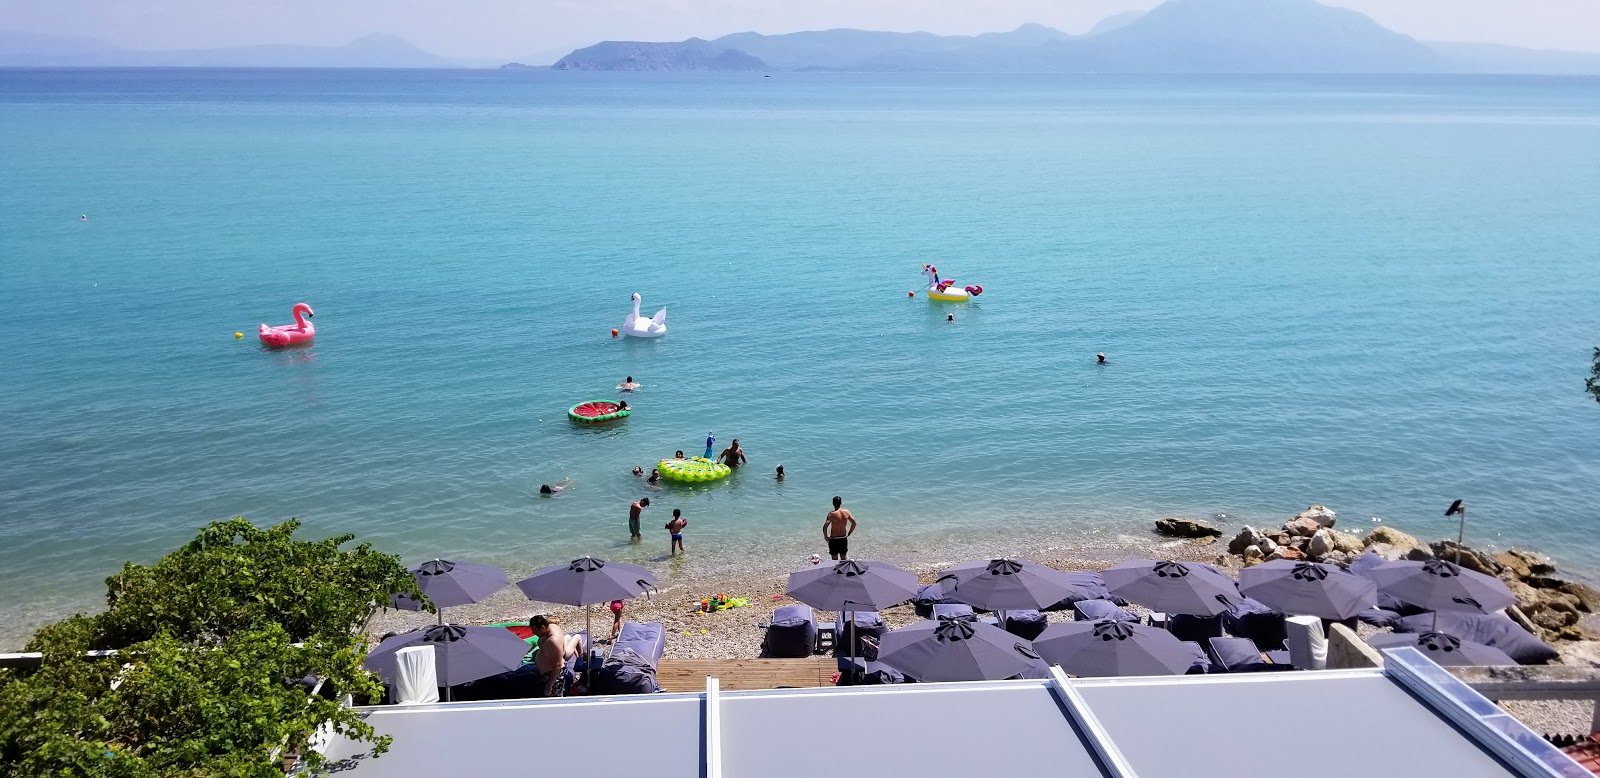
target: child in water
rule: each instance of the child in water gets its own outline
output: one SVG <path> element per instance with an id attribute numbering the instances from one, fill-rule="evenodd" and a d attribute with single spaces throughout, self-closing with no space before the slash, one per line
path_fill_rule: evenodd
<path id="1" fill-rule="evenodd" d="M 565 478 L 553 485 L 547 484 L 541 485 L 539 489 L 540 496 L 545 497 L 552 497 L 563 491 L 570 485 L 571 478 Z"/>
<path id="2" fill-rule="evenodd" d="M 669 554 L 674 555 L 678 552 L 684 550 L 682 531 L 688 524 L 687 520 L 682 518 L 680 509 L 673 509 L 673 519 L 664 526 L 671 534 L 671 544 L 669 548 Z"/>

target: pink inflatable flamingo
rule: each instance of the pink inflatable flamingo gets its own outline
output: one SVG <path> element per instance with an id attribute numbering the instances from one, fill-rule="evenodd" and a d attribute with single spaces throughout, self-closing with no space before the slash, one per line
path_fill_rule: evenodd
<path id="1" fill-rule="evenodd" d="M 310 343 L 314 337 L 315 331 L 313 324 L 309 320 L 314 314 L 309 305 L 302 302 L 293 307 L 292 313 L 296 323 L 292 325 L 285 325 L 270 327 L 264 323 L 259 325 L 259 338 L 262 343 L 270 347 L 282 347 Z"/>

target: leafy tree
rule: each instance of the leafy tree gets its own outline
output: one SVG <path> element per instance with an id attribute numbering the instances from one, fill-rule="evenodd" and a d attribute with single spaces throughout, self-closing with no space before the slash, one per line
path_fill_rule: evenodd
<path id="1" fill-rule="evenodd" d="M 342 551 L 350 535 L 317 542 L 293 540 L 297 520 L 263 530 L 240 518 L 209 525 L 193 542 L 149 567 L 130 564 L 108 580 L 108 611 L 94 616 L 78 615 L 39 630 L 28 647 L 45 655 L 40 668 L 0 672 L 0 778 L 47 776 L 104 776 L 108 778 L 258 776 L 282 775 L 268 754 L 281 744 L 290 752 L 302 751 L 310 734 L 322 725 L 385 750 L 388 742 L 331 696 L 312 695 L 300 679 L 316 675 L 329 691 L 364 698 L 380 695 L 381 685 L 360 667 L 366 649 L 359 631 L 373 607 L 394 592 L 421 595 L 396 557 L 377 553 L 366 544 Z M 88 656 L 90 649 L 118 649 L 114 657 Z"/>
<path id="2" fill-rule="evenodd" d="M 1586 387 L 1588 392 L 1592 394 L 1597 402 L 1600 402 L 1600 347 L 1596 347 L 1594 353 L 1591 378 L 1586 379 Z"/>

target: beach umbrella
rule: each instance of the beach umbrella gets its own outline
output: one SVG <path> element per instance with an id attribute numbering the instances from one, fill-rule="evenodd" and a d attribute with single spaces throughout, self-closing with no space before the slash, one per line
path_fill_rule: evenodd
<path id="1" fill-rule="evenodd" d="M 582 557 L 568 563 L 541 568 L 528 577 L 518 582 L 517 586 L 529 600 L 550 603 L 585 607 L 586 632 L 592 642 L 592 616 L 590 606 L 639 596 L 655 588 L 656 580 L 653 574 L 641 566 L 623 563 L 614 563 L 590 557 Z"/>
<path id="2" fill-rule="evenodd" d="M 372 650 L 363 661 L 363 667 L 379 675 L 387 683 L 395 683 L 397 671 L 396 650 L 410 646 L 430 645 L 434 647 L 435 668 L 449 699 L 451 685 L 470 682 L 518 668 L 530 648 L 524 640 L 508 630 L 498 627 L 472 627 L 447 624 L 431 626 L 388 638 Z"/>
<path id="3" fill-rule="evenodd" d="M 1033 643 L 1034 650 L 1046 661 L 1073 675 L 1090 677 L 1107 676 L 1173 675 L 1186 673 L 1196 660 L 1190 649 L 1170 633 L 1162 629 L 1113 620 L 1051 623 Z"/>
<path id="4" fill-rule="evenodd" d="M 1227 611 L 1242 600 L 1233 580 L 1212 566 L 1201 563 L 1143 560 L 1132 560 L 1105 570 L 1102 575 L 1109 590 L 1114 595 L 1161 612 L 1211 617 Z"/>
<path id="5" fill-rule="evenodd" d="M 1444 666 L 1506 666 L 1517 665 L 1516 661 L 1500 649 L 1437 632 L 1426 632 L 1414 634 L 1398 634 L 1394 633 L 1375 635 L 1368 639 L 1368 643 L 1378 649 L 1414 647 L 1435 663 Z"/>
<path id="6" fill-rule="evenodd" d="M 1062 572 L 1037 563 L 1005 559 L 970 562 L 944 571 L 938 579 L 944 594 L 976 608 L 995 611 L 1026 609 L 1044 609 L 1074 595 L 1090 595 Z"/>
<path id="7" fill-rule="evenodd" d="M 882 638 L 877 660 L 896 669 L 921 682 L 965 681 L 1002 679 L 1022 674 L 1031 668 L 1038 659 L 1029 642 L 997 627 L 968 616 L 925 621 L 889 632 Z"/>
<path id="8" fill-rule="evenodd" d="M 445 607 L 475 603 L 509 585 L 505 573 L 498 567 L 435 559 L 408 568 L 422 592 L 438 609 L 439 623 L 443 624 L 443 611 Z M 407 610 L 420 610 L 424 606 L 422 602 L 400 594 L 391 595 L 391 603 L 394 607 Z"/>
<path id="9" fill-rule="evenodd" d="M 1376 607 L 1377 585 L 1370 580 L 1343 570 L 1334 565 L 1284 560 L 1277 560 L 1241 570 L 1239 577 L 1239 592 L 1285 614 L 1314 616 L 1325 619 L 1346 620 L 1365 610 Z"/>
<path id="10" fill-rule="evenodd" d="M 1407 561 L 1388 562 L 1368 570 L 1366 576 L 1375 582 L 1381 591 L 1399 600 L 1428 610 L 1485 613 L 1492 613 L 1516 604 L 1516 598 L 1502 581 L 1487 575 L 1466 569 L 1444 560 L 1430 560 L 1425 562 Z"/>
<path id="11" fill-rule="evenodd" d="M 847 612 L 851 627 L 849 658 L 853 668 L 855 656 L 854 612 L 858 610 L 880 610 L 909 600 L 916 595 L 916 575 L 884 562 L 845 560 L 828 567 L 814 567 L 789 574 L 787 591 L 788 597 L 821 610 Z"/>

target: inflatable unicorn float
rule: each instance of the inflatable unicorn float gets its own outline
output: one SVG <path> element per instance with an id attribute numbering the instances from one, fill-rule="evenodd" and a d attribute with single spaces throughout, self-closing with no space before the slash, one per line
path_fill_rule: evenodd
<path id="1" fill-rule="evenodd" d="M 309 319 L 314 315 L 310 305 L 302 302 L 295 305 L 291 311 L 296 324 L 271 327 L 264 323 L 259 325 L 258 337 L 265 346 L 277 348 L 310 343 L 314 339 L 315 329 Z"/>
<path id="2" fill-rule="evenodd" d="M 666 318 L 666 308 L 661 309 L 652 318 L 644 318 L 640 316 L 641 296 L 637 293 L 632 293 L 631 298 L 633 306 L 632 312 L 628 314 L 621 329 L 622 334 L 633 337 L 648 338 L 660 337 L 667 332 Z"/>
<path id="3" fill-rule="evenodd" d="M 983 293 L 983 287 L 976 285 L 972 285 L 964 287 L 956 287 L 954 281 L 949 279 L 940 280 L 936 267 L 928 264 L 922 264 L 922 271 L 928 282 L 926 293 L 929 300 L 953 302 L 965 302 Z"/>

